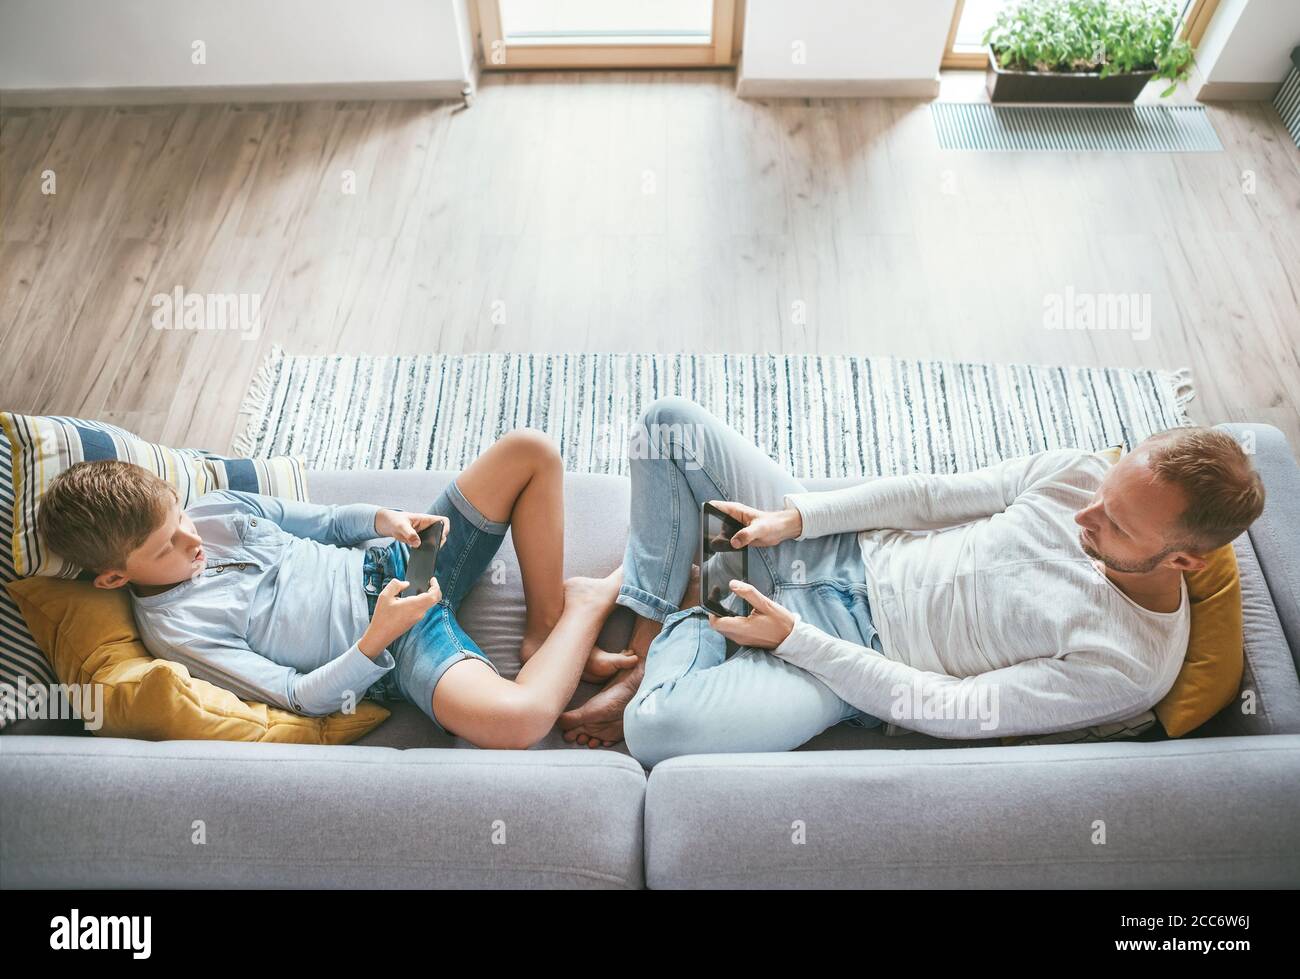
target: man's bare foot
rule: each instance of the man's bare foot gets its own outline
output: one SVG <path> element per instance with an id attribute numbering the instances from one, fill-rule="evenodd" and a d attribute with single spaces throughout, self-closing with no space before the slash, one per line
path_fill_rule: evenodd
<path id="1" fill-rule="evenodd" d="M 581 706 L 561 715 L 559 721 L 565 740 L 590 747 L 608 747 L 623 739 L 623 716 L 625 708 L 637 691 L 644 675 L 645 660 L 650 644 L 662 629 L 662 623 L 638 616 L 627 653 L 635 655 L 638 661 L 634 667 L 620 671 L 596 694 Z M 693 564 L 679 608 L 692 608 L 700 603 L 700 568 Z"/>
<path id="2" fill-rule="evenodd" d="M 566 741 L 573 742 L 592 748 L 609 747 L 623 739 L 623 711 L 638 689 L 644 674 L 644 659 L 638 658 L 637 666 L 621 671 L 610 680 L 603 689 L 579 707 L 560 715 L 558 722 Z"/>

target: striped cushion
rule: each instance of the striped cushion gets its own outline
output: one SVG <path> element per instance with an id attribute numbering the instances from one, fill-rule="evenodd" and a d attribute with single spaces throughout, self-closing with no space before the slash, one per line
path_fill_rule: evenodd
<path id="1" fill-rule="evenodd" d="M 36 510 L 44 490 L 58 474 L 78 461 L 114 459 L 136 463 L 175 485 L 183 508 L 210 490 L 225 488 L 301 500 L 308 499 L 302 460 L 291 456 L 256 460 L 228 458 L 198 449 L 173 449 L 143 441 L 123 429 L 105 423 L 66 417 L 26 416 L 0 411 L 0 425 L 5 437 L 0 438 L 0 543 L 0 583 L 34 575 L 75 578 L 81 570 L 49 552 L 35 531 Z M 17 608 L 5 589 L 0 588 L 0 683 L 16 685 L 21 677 L 28 683 L 55 683 L 53 672 L 31 636 Z"/>
<path id="2" fill-rule="evenodd" d="M 51 667 L 34 640 L 16 604 L 5 588 L 0 587 L 0 682 L 16 687 L 20 677 L 30 684 L 48 685 L 57 682 Z M 14 497 L 11 448 L 8 438 L 0 437 L 0 540 L 6 544 L 12 539 L 14 522 Z M 17 579 L 12 546 L 1 546 L 0 551 L 0 583 Z M 0 728 L 6 724 L 6 712 L 0 710 Z"/>

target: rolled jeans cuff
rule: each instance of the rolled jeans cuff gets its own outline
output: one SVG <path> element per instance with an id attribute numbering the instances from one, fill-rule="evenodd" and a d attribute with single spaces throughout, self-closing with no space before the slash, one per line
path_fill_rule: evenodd
<path id="1" fill-rule="evenodd" d="M 661 622 L 669 615 L 678 611 L 677 607 L 669 602 L 652 594 L 630 585 L 624 584 L 620 588 L 616 603 L 629 608 L 641 616 L 654 621 Z"/>
<path id="2" fill-rule="evenodd" d="M 482 531 L 499 536 L 504 536 L 510 527 L 508 523 L 491 520 L 481 513 L 465 496 L 454 480 L 446 486 L 446 492 L 452 504 L 457 510 L 468 522 Z"/>

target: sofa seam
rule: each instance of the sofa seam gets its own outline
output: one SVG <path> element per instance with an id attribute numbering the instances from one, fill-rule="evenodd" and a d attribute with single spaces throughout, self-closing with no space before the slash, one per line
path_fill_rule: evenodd
<path id="1" fill-rule="evenodd" d="M 851 766 L 843 764 L 801 764 L 797 766 L 761 763 L 736 766 L 735 770 L 760 769 L 787 770 L 821 768 L 840 771 L 850 768 L 898 768 L 895 764 L 868 763 L 860 766 Z M 921 761 L 911 767 L 951 767 L 965 764 L 982 766 L 997 765 L 1040 765 L 1050 763 L 1044 760 L 1007 759 L 1003 760 L 974 760 L 958 762 L 943 762 Z M 1077 764 L 1082 763 L 1131 760 L 1122 756 L 1110 756 L 1098 758 L 1053 758 L 1051 762 L 1065 761 Z M 1241 752 L 1223 749 L 1215 749 L 1207 751 L 1193 752 L 1171 756 L 1197 758 L 1215 755 L 1236 755 Z M 673 771 L 716 771 L 718 766 L 697 763 L 674 766 Z M 1279 751 L 1300 753 L 1300 743 L 1295 746 L 1263 747 L 1257 750 L 1273 752 Z M 1238 736 L 1244 739 L 1250 737 L 1288 736 L 1284 735 L 1257 735 L 1253 736 Z M 1138 760 L 1149 762 L 1151 755 L 1142 755 Z M 1024 746 L 1005 746 L 1010 747 L 1028 747 Z M 863 750 L 857 748 L 855 753 Z"/>
<path id="2" fill-rule="evenodd" d="M 647 781 L 644 771 L 637 773 L 620 764 L 571 765 L 542 762 L 533 763 L 519 762 L 491 762 L 491 767 L 519 767 L 533 769 L 589 769 L 624 773 L 630 776 L 640 774 L 642 785 Z M 203 761 L 224 762 L 244 762 L 248 760 L 226 756 L 158 756 L 131 754 L 113 754 L 100 757 L 113 759 L 191 763 Z M 386 762 L 355 759 L 276 758 L 272 759 L 252 759 L 263 764 L 281 764 L 287 762 L 334 765 L 341 764 L 382 764 Z M 0 751 L 0 761 L 7 757 L 36 758 L 49 757 L 88 756 L 91 752 L 69 751 L 56 752 L 33 750 L 24 751 L 20 748 Z M 430 761 L 420 760 L 406 763 L 415 765 L 457 767 L 473 763 Z M 460 750 L 456 749 L 381 749 L 405 752 L 409 750 Z M 306 745 L 306 747 L 348 747 L 325 745 Z M 246 742 L 264 744 L 268 742 Z"/>

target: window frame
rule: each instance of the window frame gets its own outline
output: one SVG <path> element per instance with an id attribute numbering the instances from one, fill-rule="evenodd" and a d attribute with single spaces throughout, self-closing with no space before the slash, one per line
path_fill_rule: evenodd
<path id="1" fill-rule="evenodd" d="M 477 14 L 481 61 L 484 70 L 497 71 L 546 68 L 555 69 L 622 68 L 710 68 L 734 66 L 738 57 L 743 24 L 744 0 L 713 0 L 713 17 L 710 43 L 699 44 L 609 43 L 561 44 L 508 44 L 503 34 L 499 0 L 475 0 L 473 5 Z"/>

